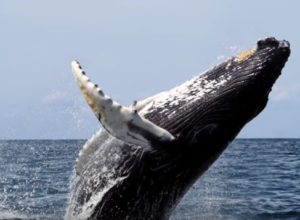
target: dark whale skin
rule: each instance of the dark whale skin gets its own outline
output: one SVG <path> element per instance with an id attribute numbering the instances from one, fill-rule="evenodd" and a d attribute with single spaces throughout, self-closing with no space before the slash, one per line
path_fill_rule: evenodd
<path id="1" fill-rule="evenodd" d="M 289 42 L 285 41 L 279 41 L 274 38 L 267 38 L 257 42 L 257 48 L 230 59 L 199 76 L 193 79 L 192 85 L 188 90 L 191 95 L 199 94 L 198 85 L 199 89 L 211 82 L 219 86 L 210 90 L 195 101 L 188 100 L 184 97 L 178 97 L 175 105 L 170 101 L 166 100 L 161 106 L 148 107 L 147 111 L 141 111 L 141 115 L 172 133 L 177 138 L 172 143 L 160 144 L 153 143 L 150 149 L 124 143 L 109 135 L 106 131 L 102 131 L 95 136 L 90 144 L 94 149 L 91 153 L 78 160 L 77 177 L 71 192 L 71 198 L 67 212 L 66 219 L 137 220 L 161 220 L 168 219 L 172 211 L 189 188 L 210 166 L 226 148 L 244 126 L 264 109 L 267 103 L 269 93 L 274 83 L 280 74 L 290 54 Z M 86 204 L 90 204 L 90 208 L 83 208 Z M 97 194 L 102 196 L 97 197 L 98 201 L 94 198 Z"/>

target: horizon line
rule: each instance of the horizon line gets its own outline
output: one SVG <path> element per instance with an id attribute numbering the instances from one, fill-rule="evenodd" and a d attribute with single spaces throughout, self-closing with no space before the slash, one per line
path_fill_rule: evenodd
<path id="1" fill-rule="evenodd" d="M 14 139 L 8 138 L 0 138 L 0 141 L 55 141 L 72 140 L 87 140 L 91 138 L 35 138 L 37 139 L 29 138 L 18 138 Z M 273 140 L 285 140 L 290 139 L 295 140 L 300 139 L 300 137 L 251 137 L 247 138 L 241 137 L 240 138 L 236 138 L 232 141 L 237 140 Z"/>

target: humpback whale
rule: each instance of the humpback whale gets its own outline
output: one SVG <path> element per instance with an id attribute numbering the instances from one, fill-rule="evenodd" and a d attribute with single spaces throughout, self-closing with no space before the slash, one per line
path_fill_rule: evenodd
<path id="1" fill-rule="evenodd" d="M 76 163 L 76 176 L 71 188 L 70 199 L 65 218 L 69 219 L 134 220 L 163 220 L 168 219 L 172 211 L 190 187 L 210 166 L 226 148 L 244 126 L 264 109 L 267 103 L 269 94 L 274 83 L 279 76 L 290 54 L 290 44 L 284 40 L 280 41 L 274 38 L 267 38 L 258 41 L 256 47 L 235 56 L 205 72 L 176 87 L 140 101 L 136 101 L 129 107 L 123 106 L 112 99 L 97 85 L 88 78 L 78 61 L 73 61 L 71 65 L 74 77 L 87 102 L 93 111 L 103 128 L 94 135 L 85 143 L 78 156 Z"/>

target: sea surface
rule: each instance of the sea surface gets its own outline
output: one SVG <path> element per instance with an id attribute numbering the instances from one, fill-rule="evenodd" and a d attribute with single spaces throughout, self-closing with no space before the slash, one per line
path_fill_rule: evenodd
<path id="1" fill-rule="evenodd" d="M 194 185 L 186 195 L 173 213 L 171 220 L 232 220 L 255 219 L 261 220 L 268 219 L 279 219 L 300 220 L 300 139 L 240 139 L 233 142 L 223 154 L 213 165 Z M 0 219 L 50 219 L 56 220 L 63 219 L 68 199 L 69 186 L 73 172 L 76 155 L 85 141 L 81 140 L 1 140 L 0 145 Z"/>

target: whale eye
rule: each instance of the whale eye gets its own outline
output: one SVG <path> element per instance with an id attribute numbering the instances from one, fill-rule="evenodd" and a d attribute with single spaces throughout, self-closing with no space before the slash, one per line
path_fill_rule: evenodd
<path id="1" fill-rule="evenodd" d="M 214 133 L 218 127 L 218 124 L 216 123 L 212 123 L 202 126 L 201 128 L 197 126 L 197 129 L 196 126 L 193 130 L 193 132 L 185 134 L 186 137 L 188 137 L 188 139 L 191 144 L 200 143 L 204 145 L 207 143 L 210 143 L 211 139 L 212 138 L 214 137 Z"/>

